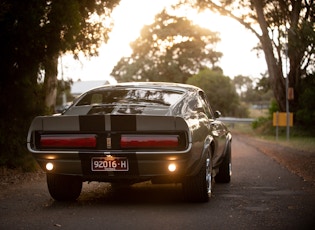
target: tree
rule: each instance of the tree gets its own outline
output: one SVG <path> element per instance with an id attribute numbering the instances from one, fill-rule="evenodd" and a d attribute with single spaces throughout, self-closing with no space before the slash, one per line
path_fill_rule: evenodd
<path id="1" fill-rule="evenodd" d="M 41 20 L 41 33 L 43 40 L 43 45 L 45 45 L 42 65 L 45 71 L 44 89 L 45 93 L 45 103 L 50 111 L 54 111 L 56 101 L 57 85 L 57 74 L 58 57 L 62 54 L 70 51 L 74 53 L 76 58 L 80 51 L 89 56 L 97 55 L 97 49 L 102 42 L 107 42 L 109 33 L 111 29 L 111 25 L 104 25 L 107 16 L 107 21 L 112 8 L 120 1 L 118 0 L 104 0 L 100 1 L 96 0 L 90 1 L 71 0 L 71 1 L 56 0 L 48 2 L 44 5 L 43 16 Z"/>
<path id="2" fill-rule="evenodd" d="M 214 68 L 222 54 L 214 50 L 214 46 L 219 40 L 217 33 L 212 32 L 207 29 L 195 25 L 185 17 L 179 17 L 170 15 L 164 10 L 156 16 L 153 24 L 145 26 L 142 30 L 140 37 L 130 44 L 133 51 L 131 57 L 123 57 L 114 68 L 111 74 L 118 81 L 167 81 L 184 83 L 192 74 L 196 74 L 199 70 L 205 66 L 210 66 Z"/>
<path id="3" fill-rule="evenodd" d="M 288 76 L 289 82 L 289 87 L 294 88 L 294 100 L 291 101 L 290 108 L 293 112 L 297 111 L 299 107 L 299 97 L 302 91 L 300 87 L 302 81 L 305 77 L 314 73 L 315 58 L 314 57 L 314 42 L 315 38 L 314 23 L 315 18 L 314 13 L 315 8 L 313 0 L 292 0 L 288 1 L 282 0 L 233 0 L 229 1 L 223 0 L 219 1 L 207 0 L 194 1 L 193 5 L 202 9 L 210 9 L 235 19 L 245 27 L 254 33 L 260 42 L 260 48 L 263 50 L 269 74 L 269 78 L 276 100 L 281 111 L 286 111 L 286 88 L 285 77 Z M 289 69 L 288 74 L 283 70 L 286 65 L 287 57 L 289 60 Z M 191 4 L 192 1 L 187 1 Z"/>
<path id="4" fill-rule="evenodd" d="M 250 78 L 246 76 L 239 75 L 235 76 L 232 82 L 233 82 L 236 88 L 236 89 L 242 99 L 244 97 L 244 93 L 247 91 L 252 88 L 252 86 L 253 82 L 251 78 Z"/>
<path id="5" fill-rule="evenodd" d="M 224 76 L 222 70 L 211 70 L 207 68 L 202 70 L 197 74 L 188 79 L 186 83 L 197 86 L 204 90 L 208 97 L 213 109 L 216 110 L 220 110 L 223 116 L 247 117 L 248 113 L 246 108 L 240 104 L 239 96 L 238 96 L 230 78 L 226 76 Z"/>
<path id="6" fill-rule="evenodd" d="M 303 91 L 300 96 L 299 101 L 299 102 L 301 106 L 296 115 L 298 120 L 305 126 L 308 127 L 315 127 L 315 99 L 314 101 L 315 95 L 315 73 L 314 75 L 310 75 L 306 77 L 302 83 L 301 88 L 303 88 Z M 314 136 L 315 134 L 315 130 L 313 129 L 309 129 L 310 133 L 311 131 Z"/>
<path id="7" fill-rule="evenodd" d="M 57 87 L 56 107 L 56 109 L 57 112 L 62 112 L 75 98 L 71 93 L 71 86 L 73 83 L 74 82 L 70 79 L 71 80 L 65 80 L 61 79 L 63 80 L 58 80 Z"/>
<path id="8" fill-rule="evenodd" d="M 40 48 L 42 45 L 39 39 L 39 24 L 41 17 L 41 9 L 39 6 L 43 1 L 17 1 L 1 1 L 0 22 L 0 48 L 0 73 L 1 77 L 0 84 L 0 105 L 1 109 L 0 114 L 0 166 L 5 165 L 9 167 L 15 167 L 21 164 L 24 160 L 26 153 L 25 139 L 30 121 L 34 114 L 42 114 L 42 90 L 41 86 L 37 84 L 39 65 L 42 56 L 42 52 Z"/>
<path id="9" fill-rule="evenodd" d="M 40 0 L 1 0 L 0 5 L 0 50 L 0 104 L 1 108 L 0 115 L 0 166 L 5 165 L 11 167 L 17 167 L 25 162 L 24 158 L 27 154 L 25 140 L 30 123 L 33 117 L 44 113 L 45 92 L 54 92 L 57 75 L 57 56 L 67 51 L 72 51 L 75 55 L 80 51 L 90 54 L 96 54 L 97 42 L 107 39 L 108 27 L 104 27 L 99 22 L 91 20 L 92 15 L 109 14 L 111 9 L 117 4 L 118 0 L 106 1 L 96 0 L 92 1 L 71 0 L 67 1 L 57 0 L 52 1 Z M 42 79 L 45 81 L 44 86 L 38 82 Z M 104 33 L 104 36 L 97 33 Z"/>
<path id="10" fill-rule="evenodd" d="M 266 107 L 270 104 L 272 97 L 273 99 L 272 93 L 270 89 L 270 85 L 267 76 L 269 75 L 267 74 L 262 74 L 261 78 L 256 80 L 257 79 L 253 80 L 252 79 L 246 76 L 239 75 L 234 77 L 232 81 L 235 87 L 237 92 L 240 96 L 240 101 L 249 104 L 247 103 L 252 104 L 258 106 L 259 104 L 260 108 L 262 108 Z"/>

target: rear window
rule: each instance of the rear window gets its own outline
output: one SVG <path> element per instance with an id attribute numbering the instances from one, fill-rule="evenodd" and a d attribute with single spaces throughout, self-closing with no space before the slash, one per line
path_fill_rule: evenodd
<path id="1" fill-rule="evenodd" d="M 106 104 L 106 105 L 125 104 L 133 104 L 169 106 L 175 104 L 179 100 L 183 93 L 184 92 L 178 91 L 169 91 L 153 89 L 135 89 L 133 88 L 127 89 L 113 89 L 100 91 L 93 91 L 87 94 L 80 99 L 76 106 Z"/>

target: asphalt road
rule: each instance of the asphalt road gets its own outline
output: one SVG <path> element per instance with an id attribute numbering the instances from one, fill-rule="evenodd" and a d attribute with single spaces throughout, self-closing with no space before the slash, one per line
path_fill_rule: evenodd
<path id="1" fill-rule="evenodd" d="M 289 171 L 268 156 L 242 141 L 238 135 L 233 136 L 232 152 L 233 172 L 231 184 L 214 184 L 213 195 L 208 203 L 188 203 L 182 200 L 180 185 L 152 185 L 148 183 L 142 183 L 125 190 L 114 190 L 106 183 L 85 183 L 79 200 L 75 202 L 62 203 L 53 201 L 49 196 L 44 177 L 37 179 L 10 185 L 0 190 L 0 229 L 130 229 L 172 229 L 229 229 L 278 229 L 314 229 L 315 219 L 315 195 L 314 186 Z"/>

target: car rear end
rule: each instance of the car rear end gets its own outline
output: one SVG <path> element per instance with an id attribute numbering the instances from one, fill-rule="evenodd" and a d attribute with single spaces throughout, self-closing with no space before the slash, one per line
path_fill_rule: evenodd
<path id="1" fill-rule="evenodd" d="M 49 173 L 72 175 L 82 176 L 83 180 L 92 181 L 140 181 L 149 180 L 153 178 L 165 178 L 167 177 L 175 179 L 185 175 L 187 168 L 191 146 L 191 139 L 188 126 L 182 117 L 168 116 L 116 115 L 91 115 L 89 116 L 65 116 L 37 117 L 33 122 L 30 129 L 28 137 L 28 149 L 32 152 L 42 169 Z"/>

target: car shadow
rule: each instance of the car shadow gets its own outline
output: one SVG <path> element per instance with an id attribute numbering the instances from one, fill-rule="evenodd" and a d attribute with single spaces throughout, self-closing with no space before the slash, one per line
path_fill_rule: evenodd
<path id="1" fill-rule="evenodd" d="M 45 206 L 52 208 L 75 206 L 83 206 L 90 205 L 94 206 L 103 205 L 112 205 L 116 206 L 125 205 L 145 205 L 178 204 L 183 204 L 187 203 L 183 197 L 182 189 L 181 184 L 177 184 L 157 185 L 146 182 L 135 184 L 130 186 L 114 187 L 107 183 L 103 183 L 93 182 L 89 184 L 85 182 L 80 196 L 76 201 L 68 202 L 61 202 L 51 199 L 51 203 Z"/>

